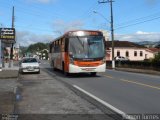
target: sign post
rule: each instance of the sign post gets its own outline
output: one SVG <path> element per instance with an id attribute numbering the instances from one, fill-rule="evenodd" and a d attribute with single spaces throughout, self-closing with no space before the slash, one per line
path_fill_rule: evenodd
<path id="1" fill-rule="evenodd" d="M 3 42 L 5 44 L 11 45 L 11 49 L 12 47 L 15 42 L 15 28 L 0 28 L 0 37 L 1 43 Z M 0 61 L 3 61 L 2 60 L 2 56 L 3 58 L 2 53 L 3 51 L 0 50 L 1 52 L 0 51 L 1 55 L 0 53 L 1 57 L 0 59 L 1 59 Z M 11 58 L 10 59 L 12 60 L 13 55 L 14 54 L 10 53 L 11 54 Z M 0 49 L 2 49 L 2 44 L 0 45 Z M 0 62 L 0 64 L 3 63 L 1 62 Z"/>
<path id="2" fill-rule="evenodd" d="M 0 41 L 0 71 L 2 71 L 2 49 L 1 38 Z"/>
<path id="3" fill-rule="evenodd" d="M 0 28 L 0 38 L 2 41 L 2 42 L 11 44 L 14 43 L 15 43 L 15 29 L 13 28 Z"/>

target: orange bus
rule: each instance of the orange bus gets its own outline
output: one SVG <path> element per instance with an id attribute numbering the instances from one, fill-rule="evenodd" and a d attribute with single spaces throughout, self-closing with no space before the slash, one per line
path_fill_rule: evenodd
<path id="1" fill-rule="evenodd" d="M 98 31 L 80 30 L 76 30 L 78 31 L 70 31 L 66 33 L 62 36 L 54 40 L 50 43 L 50 53 L 49 55 L 50 59 L 50 63 L 54 70 L 57 69 L 59 69 L 63 71 L 65 75 L 68 75 L 70 73 L 83 73 L 87 72 L 94 76 L 95 76 L 97 72 L 105 72 L 106 68 L 105 53 L 105 41 L 102 32 Z"/>

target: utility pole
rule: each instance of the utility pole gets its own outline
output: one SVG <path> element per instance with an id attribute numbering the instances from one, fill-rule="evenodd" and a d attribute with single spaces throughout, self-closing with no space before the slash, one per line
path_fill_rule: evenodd
<path id="1" fill-rule="evenodd" d="M 13 67 L 13 47 L 14 43 L 11 44 L 10 59 L 10 63 L 9 67 Z M 14 28 L 14 23 L 15 19 L 14 12 L 14 7 L 13 5 L 12 12 L 12 28 Z"/>
<path id="2" fill-rule="evenodd" d="M 113 7 L 112 3 L 115 1 L 111 0 L 106 0 L 108 1 L 104 0 L 103 1 L 99 2 L 101 1 L 98 1 L 99 4 L 104 3 L 110 3 L 110 10 L 111 14 L 110 12 L 111 16 L 111 22 L 110 20 L 111 28 L 111 32 L 112 46 L 112 69 L 115 69 L 115 65 L 114 54 L 114 32 L 113 19 Z"/>

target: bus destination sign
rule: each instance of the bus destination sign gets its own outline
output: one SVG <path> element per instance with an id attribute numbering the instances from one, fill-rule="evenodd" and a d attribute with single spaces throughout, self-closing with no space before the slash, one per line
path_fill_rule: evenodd
<path id="1" fill-rule="evenodd" d="M 4 42 L 11 42 L 12 43 L 13 42 L 14 44 L 15 40 L 15 29 L 13 28 L 0 28 L 0 39 Z"/>
<path id="2" fill-rule="evenodd" d="M 73 31 L 75 32 L 70 32 L 69 36 L 70 35 L 71 36 L 97 36 L 102 35 L 102 33 L 98 31 Z"/>

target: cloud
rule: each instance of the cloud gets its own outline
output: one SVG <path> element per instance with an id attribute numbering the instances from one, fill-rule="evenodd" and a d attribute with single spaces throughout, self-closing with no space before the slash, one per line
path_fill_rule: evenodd
<path id="1" fill-rule="evenodd" d="M 84 25 L 85 24 L 81 21 L 80 21 L 76 20 L 78 21 L 66 22 L 62 20 L 57 20 L 53 22 L 53 29 L 56 31 L 53 31 L 59 33 L 57 34 L 62 34 L 66 32 L 67 31 L 81 29 Z"/>
<path id="2" fill-rule="evenodd" d="M 56 37 L 59 36 L 66 32 L 67 31 L 71 30 L 75 30 L 80 29 L 83 25 L 84 24 L 80 21 L 73 21 L 68 23 L 61 20 L 58 20 L 54 22 L 52 27 L 54 32 L 54 34 L 52 35 L 42 34 L 44 35 L 40 34 L 36 34 L 32 32 L 28 31 L 16 31 L 16 37 L 17 43 L 18 43 L 23 46 L 27 46 L 31 44 L 33 44 L 39 42 L 49 42 L 53 40 L 55 36 Z"/>
<path id="3" fill-rule="evenodd" d="M 150 32 L 137 31 L 136 33 L 130 34 L 121 35 L 119 34 L 115 35 L 115 39 L 117 40 L 130 41 L 134 42 L 145 41 L 160 41 L 160 33 Z"/>
<path id="4" fill-rule="evenodd" d="M 37 34 L 27 31 L 17 31 L 16 36 L 17 43 L 18 43 L 22 46 L 27 46 L 31 44 L 33 44 L 39 42 L 45 42 L 43 43 L 50 42 L 52 39 L 53 41 L 53 36 L 49 35 L 41 35 Z"/>
<path id="5" fill-rule="evenodd" d="M 149 34 L 151 33 L 141 31 L 137 31 L 136 34 L 142 35 Z"/>

